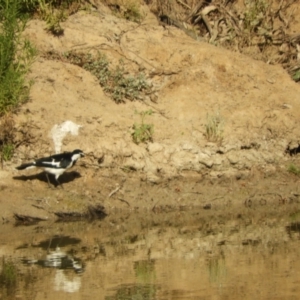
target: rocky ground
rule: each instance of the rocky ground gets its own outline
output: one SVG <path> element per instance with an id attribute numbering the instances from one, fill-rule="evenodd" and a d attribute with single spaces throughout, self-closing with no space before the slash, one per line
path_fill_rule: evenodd
<path id="1" fill-rule="evenodd" d="M 44 21 L 31 20 L 24 34 L 38 47 L 39 54 L 31 69 L 30 77 L 34 82 L 31 90 L 30 101 L 21 107 L 14 118 L 21 137 L 28 136 L 27 142 L 19 146 L 12 161 L 4 164 L 0 172 L 1 184 L 1 215 L 4 221 L 12 220 L 14 213 L 45 218 L 56 218 L 53 212 L 70 211 L 84 211 L 87 205 L 102 204 L 106 210 L 119 209 L 145 209 L 153 211 L 191 208 L 196 206 L 208 209 L 216 209 L 230 204 L 239 205 L 261 205 L 273 203 L 298 203 L 299 191 L 297 177 L 286 172 L 291 163 L 297 165 L 297 154 L 299 147 L 300 104 L 299 100 L 300 88 L 280 66 L 272 66 L 191 38 L 178 28 L 161 25 L 153 14 L 145 7 L 146 18 L 139 24 L 115 17 L 105 6 L 100 5 L 91 12 L 81 11 L 69 17 L 64 24 L 64 35 L 56 37 L 46 32 Z M 66 60 L 63 53 L 77 51 L 94 54 L 98 51 L 105 54 L 112 65 L 117 66 L 121 58 L 128 73 L 135 74 L 142 71 L 153 89 L 140 100 L 117 104 L 106 94 L 93 75 L 85 69 Z M 44 175 L 35 170 L 19 172 L 14 169 L 20 163 L 55 153 L 55 147 L 51 134 L 53 127 L 67 121 L 71 121 L 81 126 L 77 135 L 67 135 L 63 140 L 61 151 L 70 151 L 79 148 L 87 154 L 72 171 L 61 176 L 64 188 L 49 189 Z M 142 123 L 140 112 L 150 111 L 154 113 L 145 117 L 144 122 L 153 125 L 152 142 L 135 144 L 132 139 L 133 125 Z"/>

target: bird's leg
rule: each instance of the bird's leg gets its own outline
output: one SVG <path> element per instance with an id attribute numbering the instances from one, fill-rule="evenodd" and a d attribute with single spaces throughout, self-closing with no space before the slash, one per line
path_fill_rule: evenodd
<path id="1" fill-rule="evenodd" d="M 45 172 L 47 179 L 49 188 L 52 188 L 50 182 L 49 177 L 47 172 Z"/>
<path id="2" fill-rule="evenodd" d="M 62 189 L 64 189 L 63 186 L 59 181 L 57 176 L 55 176 L 56 182 L 58 183 L 57 187 L 60 186 L 61 186 Z"/>

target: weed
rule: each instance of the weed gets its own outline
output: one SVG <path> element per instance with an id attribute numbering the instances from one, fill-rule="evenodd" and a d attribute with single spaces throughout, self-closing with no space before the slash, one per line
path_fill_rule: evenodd
<path id="1" fill-rule="evenodd" d="M 245 2 L 246 6 L 246 9 L 244 15 L 244 29 L 252 33 L 253 32 L 259 27 L 257 26 L 264 26 L 268 25 L 264 22 L 266 22 L 265 17 L 270 5 L 264 0 L 258 0 L 254 1 L 247 1 Z"/>
<path id="2" fill-rule="evenodd" d="M 4 144 L 2 147 L 2 158 L 4 161 L 8 161 L 11 160 L 12 157 L 14 152 L 14 145 L 12 144 Z"/>
<path id="3" fill-rule="evenodd" d="M 64 32 L 64 30 L 61 25 L 61 22 L 65 21 L 67 18 L 66 14 L 63 10 L 53 11 L 52 9 L 48 11 L 47 12 L 44 19 L 46 22 L 46 29 L 53 34 L 58 36 L 63 34 Z"/>
<path id="4" fill-rule="evenodd" d="M 133 140 L 136 144 L 143 143 L 150 141 L 152 142 L 153 140 L 153 124 L 148 124 L 144 122 L 145 117 L 153 114 L 153 111 L 151 110 L 147 110 L 145 111 L 138 112 L 136 111 L 135 113 L 139 114 L 141 119 L 141 123 L 139 124 L 134 124 L 133 127 L 133 131 L 132 136 Z"/>
<path id="5" fill-rule="evenodd" d="M 112 9 L 113 13 L 118 17 L 124 18 L 124 19 L 138 23 L 140 23 L 144 17 L 140 10 L 140 5 L 141 7 L 139 0 L 119 0 L 115 3 L 117 4 L 109 5 Z"/>
<path id="6" fill-rule="evenodd" d="M 84 7 L 80 0 L 64 0 L 66 1 L 58 0 L 21 0 L 20 3 L 22 12 L 27 13 L 34 14 L 39 17 L 46 22 L 46 30 L 57 36 L 64 34 L 64 30 L 60 24 L 65 21 L 69 15 L 77 11 L 82 7 Z"/>
<path id="7" fill-rule="evenodd" d="M 67 19 L 67 15 L 62 7 L 61 8 L 57 10 L 54 8 L 53 1 L 39 0 L 38 0 L 36 4 L 35 10 L 38 10 L 39 12 L 40 17 L 46 22 L 46 30 L 57 36 L 62 35 L 64 31 L 61 25 L 61 22 L 65 21 Z"/>
<path id="8" fill-rule="evenodd" d="M 125 1 L 125 8 L 123 14 L 125 19 L 128 20 L 138 23 L 144 18 L 140 10 L 140 4 L 139 2 L 135 0 L 130 0 L 132 1 Z"/>
<path id="9" fill-rule="evenodd" d="M 107 58 L 104 54 L 99 53 L 94 57 L 90 54 L 84 54 L 70 52 L 64 54 L 65 58 L 70 62 L 74 64 L 78 65 L 82 67 L 86 70 L 90 72 L 98 79 L 99 83 L 103 88 L 105 92 L 111 96 L 113 100 L 117 103 L 125 102 L 126 99 L 133 100 L 142 99 L 143 93 L 150 90 L 150 86 L 146 80 L 145 76 L 141 73 L 136 76 L 126 76 L 125 73 L 124 62 L 120 59 L 119 65 L 114 69 L 110 67 L 110 63 Z"/>
<path id="10" fill-rule="evenodd" d="M 0 153 L 1 161 L 7 161 L 11 159 L 13 155 L 14 151 L 15 130 L 15 124 L 13 119 L 11 115 L 6 115 L 1 119 L 0 126 Z"/>
<path id="11" fill-rule="evenodd" d="M 294 81 L 298 82 L 299 80 L 300 82 L 300 70 L 297 70 L 292 77 Z"/>
<path id="12" fill-rule="evenodd" d="M 223 139 L 223 122 L 224 124 L 222 117 L 221 117 L 218 112 L 217 114 L 211 115 L 207 115 L 207 122 L 205 125 L 205 135 L 208 141 L 213 142 L 221 142 Z"/>
<path id="13" fill-rule="evenodd" d="M 298 176 L 300 175 L 300 168 L 299 168 L 293 164 L 290 164 L 288 167 L 288 172 L 292 173 Z"/>

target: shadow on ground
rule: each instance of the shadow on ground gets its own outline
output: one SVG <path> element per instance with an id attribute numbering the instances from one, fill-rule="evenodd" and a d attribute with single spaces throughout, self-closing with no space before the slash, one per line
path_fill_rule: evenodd
<path id="1" fill-rule="evenodd" d="M 45 172 L 39 172 L 41 173 L 30 175 L 26 175 L 14 176 L 13 179 L 16 180 L 24 181 L 33 180 L 38 180 L 43 182 L 48 183 L 47 177 Z M 62 185 L 73 181 L 76 179 L 81 177 L 80 173 L 75 171 L 71 171 L 73 172 L 67 172 L 62 175 L 59 177 L 59 181 Z M 49 177 L 50 184 L 54 186 L 55 187 L 59 186 L 56 181 L 53 175 L 50 174 Z"/>

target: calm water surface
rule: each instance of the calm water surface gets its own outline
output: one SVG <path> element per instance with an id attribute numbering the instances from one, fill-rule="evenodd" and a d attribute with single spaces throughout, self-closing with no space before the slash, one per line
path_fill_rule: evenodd
<path id="1" fill-rule="evenodd" d="M 290 211 L 285 208 L 265 210 L 244 210 L 238 213 L 232 210 L 215 212 L 204 210 L 154 214 L 146 213 L 111 214 L 102 221 L 58 223 L 41 223 L 31 226 L 23 226 L 1 225 L 0 242 L 1 269 L 0 280 L 0 299 L 194 299 L 300 299 L 300 222 L 300 215 L 295 208 Z"/>

